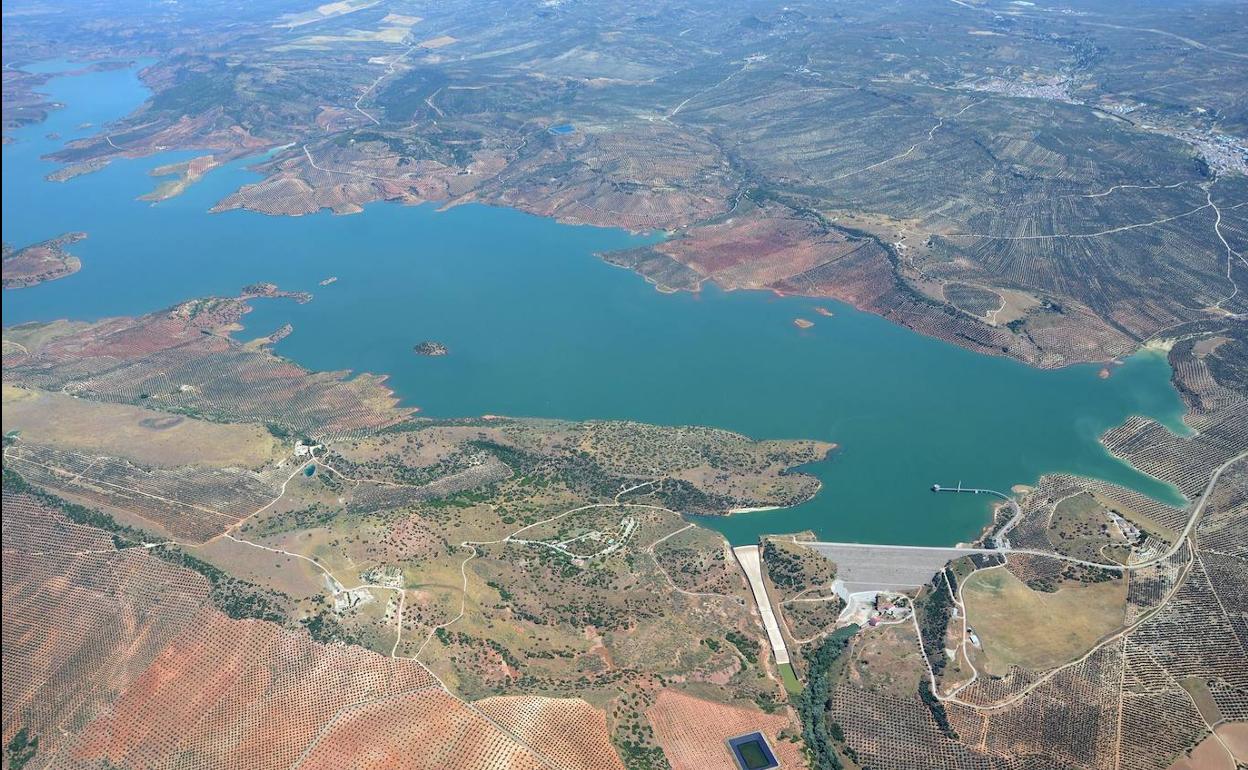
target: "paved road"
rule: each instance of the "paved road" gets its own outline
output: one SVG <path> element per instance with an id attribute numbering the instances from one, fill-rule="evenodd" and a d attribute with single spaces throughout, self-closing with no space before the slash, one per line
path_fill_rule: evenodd
<path id="1" fill-rule="evenodd" d="M 759 609 L 768 638 L 777 664 L 789 663 L 790 658 L 762 579 L 760 550 L 757 545 L 740 546 L 733 549 L 734 554 L 745 573 Z"/>

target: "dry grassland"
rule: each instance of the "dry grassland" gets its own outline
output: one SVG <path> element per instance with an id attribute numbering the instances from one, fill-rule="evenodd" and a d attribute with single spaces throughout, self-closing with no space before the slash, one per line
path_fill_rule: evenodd
<path id="1" fill-rule="evenodd" d="M 1068 661 L 1087 651 L 1100 638 L 1116 629 L 1124 620 L 1127 585 L 1125 579 L 1089 584 L 1066 583 L 1055 593 L 1035 592 L 1006 569 L 990 569 L 977 572 L 965 581 L 963 592 L 969 622 L 984 645 L 981 664 L 989 674 L 1005 676 L 1013 664 L 1033 670 L 1046 670 Z"/>
<path id="2" fill-rule="evenodd" d="M 417 45 L 422 48 L 433 49 L 444 47 L 453 43 L 457 42 L 457 39 L 448 35 L 444 35 L 425 40 Z"/>
<path id="3" fill-rule="evenodd" d="M 261 426 L 252 424 L 220 424 L 126 405 L 88 401 L 61 394 L 37 391 L 5 384 L 3 388 L 3 431 L 20 430 L 23 439 L 61 449 L 115 455 L 148 467 L 232 467 L 259 468 L 279 458 L 284 453 L 280 442 Z"/>

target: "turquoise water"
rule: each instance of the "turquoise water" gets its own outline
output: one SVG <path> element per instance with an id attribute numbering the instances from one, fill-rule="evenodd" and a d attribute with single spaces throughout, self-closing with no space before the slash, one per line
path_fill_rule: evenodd
<path id="1" fill-rule="evenodd" d="M 190 153 L 114 163 L 100 172 L 57 184 L 41 180 L 53 167 L 37 158 L 60 145 L 44 137 L 53 130 L 72 138 L 77 125 L 117 118 L 146 96 L 132 70 L 57 78 L 46 89 L 68 106 L 3 150 L 4 240 L 20 245 L 77 229 L 90 235 L 74 247 L 84 266 L 76 276 L 4 294 L 4 324 L 67 317 L 86 319 L 151 311 L 197 295 L 234 293 L 247 282 L 268 281 L 316 295 L 310 304 L 260 300 L 242 336 L 267 334 L 289 321 L 296 329 L 276 350 L 310 368 L 385 372 L 403 401 L 434 417 L 500 414 L 714 425 L 761 438 L 821 438 L 841 445 L 832 460 L 809 467 L 825 484 L 816 500 L 796 508 L 708 521 L 735 542 L 750 542 L 761 533 L 812 529 L 825 539 L 944 545 L 973 537 L 986 522 L 987 501 L 970 496 L 931 494 L 929 485 L 957 483 L 1005 490 L 1049 472 L 1081 473 L 1128 485 L 1166 501 L 1179 502 L 1176 490 L 1107 455 L 1095 438 L 1133 413 L 1150 415 L 1180 431 L 1182 408 L 1163 356 L 1139 353 L 1101 381 L 1093 365 L 1044 372 L 923 337 L 838 303 L 742 292 L 662 295 L 633 273 L 610 267 L 591 254 L 647 241 L 623 231 L 566 225 L 508 210 L 472 204 L 440 213 L 431 206 L 370 205 L 362 215 L 277 218 L 244 212 L 207 215 L 212 204 L 254 177 L 240 162 L 213 172 L 182 196 L 154 206 L 133 199 L 154 187 L 147 170 Z M 411 347 L 424 339 L 446 343 L 449 357 L 415 356 Z M 799 314 L 817 323 L 803 332 L 791 324 Z M 832 319 L 812 313 L 815 304 L 835 310 Z"/>

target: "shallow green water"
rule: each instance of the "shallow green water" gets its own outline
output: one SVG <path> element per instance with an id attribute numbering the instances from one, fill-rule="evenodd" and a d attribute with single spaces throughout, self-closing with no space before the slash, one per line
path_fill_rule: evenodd
<path id="1" fill-rule="evenodd" d="M 276 349 L 307 367 L 385 372 L 404 402 L 434 416 L 501 414 L 715 425 L 762 438 L 821 438 L 842 446 L 832 460 L 810 468 L 825 484 L 816 500 L 796 508 L 708 521 L 735 542 L 753 541 L 760 533 L 812 529 L 825 539 L 945 545 L 974 536 L 986 522 L 987 501 L 971 496 L 931 494 L 929 485 L 957 483 L 1005 490 L 1049 472 L 1081 473 L 1117 482 L 1175 503 L 1178 492 L 1109 456 L 1095 438 L 1133 413 L 1150 415 L 1179 430 L 1182 408 L 1161 355 L 1137 354 L 1102 381 L 1093 365 L 1045 372 L 934 341 L 838 303 L 741 292 L 661 295 L 631 272 L 609 267 L 591 254 L 646 241 L 618 230 L 569 226 L 507 210 L 474 205 L 439 213 L 429 206 L 370 205 L 362 215 L 276 218 L 243 212 L 208 215 L 211 205 L 254 176 L 237 164 L 215 171 L 181 197 L 155 206 L 133 200 L 155 184 L 146 171 L 189 153 L 116 163 L 100 172 L 59 184 L 42 181 L 52 166 L 37 159 L 67 139 L 91 132 L 78 126 L 121 116 L 146 96 L 132 70 L 55 79 L 46 90 L 68 106 L 3 150 L 4 239 L 20 245 L 72 230 L 86 230 L 90 238 L 74 246 L 85 267 L 69 278 L 4 294 L 3 323 L 141 313 L 206 293 L 231 294 L 247 283 L 264 280 L 315 293 L 314 302 L 261 301 L 247 319 L 247 334 L 263 335 L 290 321 L 296 330 Z M 449 357 L 415 356 L 411 346 L 427 338 L 448 344 Z M 799 314 L 817 323 L 801 332 L 791 322 Z M 832 319 L 813 314 L 815 304 L 835 310 Z"/>

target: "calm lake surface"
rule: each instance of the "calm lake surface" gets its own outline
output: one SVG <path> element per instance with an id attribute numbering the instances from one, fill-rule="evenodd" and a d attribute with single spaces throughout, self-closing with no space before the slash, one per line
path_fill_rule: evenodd
<path id="1" fill-rule="evenodd" d="M 76 276 L 3 294 L 3 324 L 62 318 L 89 319 L 149 312 L 198 295 L 233 295 L 245 284 L 263 280 L 316 295 L 310 304 L 259 300 L 240 337 L 260 336 L 290 321 L 296 330 L 276 349 L 309 369 L 384 372 L 404 402 L 431 416 L 513 415 L 711 425 L 762 438 L 820 438 L 841 445 L 832 460 L 809 467 L 825 484 L 817 499 L 796 508 L 703 521 L 740 544 L 763 533 L 813 529 L 822 539 L 933 545 L 971 539 L 987 522 L 987 501 L 970 495 L 932 495 L 929 485 L 958 483 L 1003 490 L 1050 472 L 1078 473 L 1124 484 L 1171 503 L 1183 501 L 1175 490 L 1106 454 L 1096 437 L 1132 414 L 1146 414 L 1181 432 L 1183 408 L 1161 354 L 1138 353 L 1101 380 L 1094 365 L 1045 372 L 929 339 L 839 303 L 708 288 L 700 294 L 661 295 L 633 273 L 608 266 L 592 255 L 655 239 L 610 229 L 570 226 L 504 209 L 472 204 L 440 213 L 432 206 L 370 205 L 361 215 L 278 218 L 245 212 L 207 213 L 212 204 L 256 176 L 239 163 L 214 171 L 180 197 L 154 206 L 134 199 L 155 187 L 149 169 L 196 153 L 172 153 L 137 161 L 117 161 L 102 171 L 57 184 L 42 179 L 54 167 L 39 157 L 140 105 L 147 93 L 132 69 L 55 78 L 43 90 L 65 106 L 3 148 L 3 239 L 18 246 L 81 229 L 90 237 L 72 247 L 84 264 Z M 427 339 L 446 343 L 451 355 L 430 359 L 413 354 L 412 345 Z M 792 326 L 797 315 L 817 322 L 809 331 Z M 832 319 L 813 313 L 816 304 L 834 310 Z M 72 69 L 67 62 L 50 62 L 47 71 Z"/>

